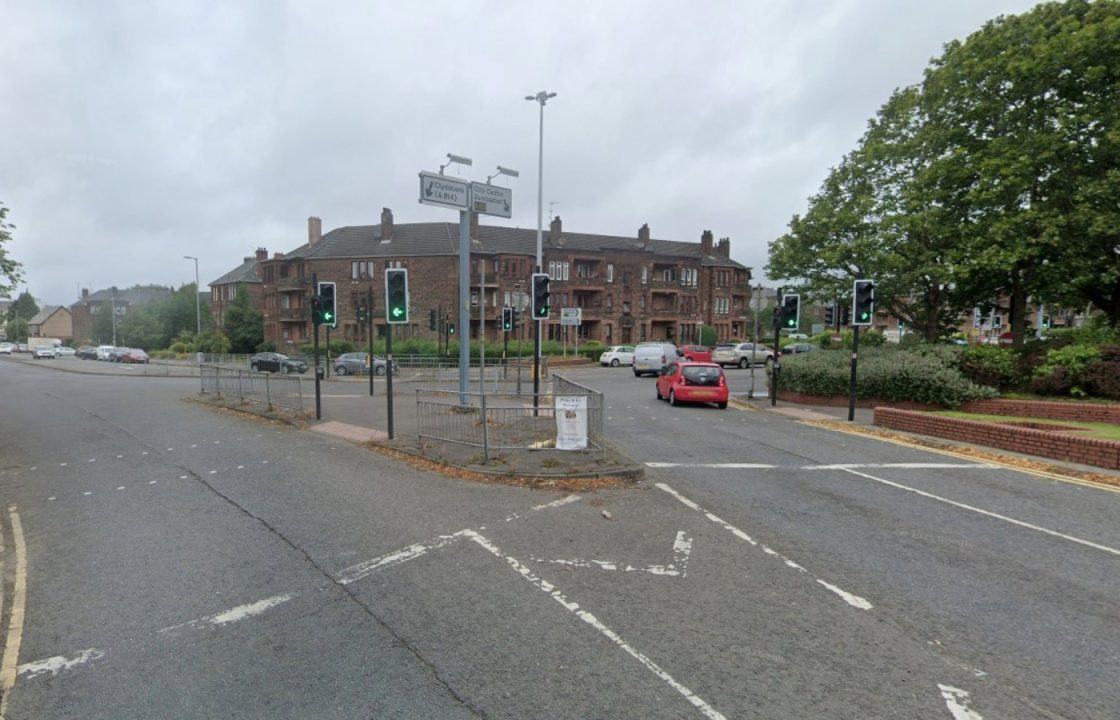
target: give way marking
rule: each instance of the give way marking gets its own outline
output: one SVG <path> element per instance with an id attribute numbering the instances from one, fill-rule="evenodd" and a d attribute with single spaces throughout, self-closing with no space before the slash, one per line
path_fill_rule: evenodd
<path id="1" fill-rule="evenodd" d="M 615 561 L 591 559 L 544 559 L 530 555 L 529 559 L 534 562 L 563 565 L 571 567 L 584 568 L 595 568 L 608 571 L 641 572 L 659 576 L 682 577 L 686 576 L 686 570 L 692 547 L 692 538 L 687 535 L 685 531 L 681 530 L 677 532 L 672 548 L 673 556 L 673 561 L 664 565 L 635 566 Z"/>

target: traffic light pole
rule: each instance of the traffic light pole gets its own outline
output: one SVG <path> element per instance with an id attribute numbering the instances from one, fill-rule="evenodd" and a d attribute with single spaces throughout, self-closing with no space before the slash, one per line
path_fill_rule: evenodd
<path id="1" fill-rule="evenodd" d="M 393 379 L 392 324 L 386 324 L 386 385 L 387 407 L 387 433 L 390 440 L 394 438 L 393 386 Z"/>
<path id="2" fill-rule="evenodd" d="M 462 334 L 459 344 L 459 398 L 461 407 L 468 405 L 470 355 L 469 337 L 470 317 L 470 251 L 471 247 L 470 232 L 470 212 L 464 209 L 460 214 L 459 241 L 459 327 Z"/>
<path id="3" fill-rule="evenodd" d="M 775 407 L 778 390 L 778 383 L 780 371 L 780 324 L 779 320 L 780 316 L 780 293 L 779 295 L 779 306 L 775 309 L 774 326 L 774 358 L 772 363 L 771 384 L 771 405 Z"/>
<path id="4" fill-rule="evenodd" d="M 315 385 L 314 384 L 315 394 L 316 420 L 321 420 L 321 394 L 320 379 L 319 356 L 319 326 L 312 317 L 313 325 L 313 354 Z M 313 293 L 318 293 L 317 273 L 313 273 L 312 278 L 312 283 Z"/>
<path id="5" fill-rule="evenodd" d="M 327 380 L 330 376 L 330 336 L 331 326 L 326 324 L 326 331 L 325 329 L 326 339 L 325 337 L 326 345 L 325 351 L 326 353 L 326 362 L 324 366 L 324 373 Z"/>
<path id="6" fill-rule="evenodd" d="M 373 291 L 371 287 L 367 289 L 367 304 L 366 313 L 368 340 L 368 352 L 370 365 L 369 370 L 369 394 L 372 398 L 374 394 L 374 376 L 373 353 L 374 349 L 373 330 L 374 326 L 373 321 L 373 314 L 374 310 L 373 299 Z"/>
<path id="7" fill-rule="evenodd" d="M 850 369 L 849 396 L 848 421 L 854 421 L 856 398 L 857 368 L 860 330 L 860 325 L 854 325 L 853 330 L 853 339 Z"/>

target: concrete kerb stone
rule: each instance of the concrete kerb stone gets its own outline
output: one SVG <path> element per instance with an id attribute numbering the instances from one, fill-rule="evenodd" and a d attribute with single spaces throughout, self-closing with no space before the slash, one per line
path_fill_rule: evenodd
<path id="1" fill-rule="evenodd" d="M 306 429 L 309 425 L 308 419 L 298 416 L 294 416 L 255 407 L 253 403 L 239 404 L 232 404 L 211 400 L 209 395 L 205 396 L 197 395 L 189 395 L 180 398 L 185 401 L 246 414 L 259 418 L 282 423 L 300 429 Z"/>

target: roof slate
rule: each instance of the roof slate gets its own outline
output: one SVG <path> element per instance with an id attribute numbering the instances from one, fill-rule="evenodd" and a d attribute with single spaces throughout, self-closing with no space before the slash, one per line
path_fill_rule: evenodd
<path id="1" fill-rule="evenodd" d="M 381 225 L 349 226 L 334 229 L 324 234 L 321 241 L 312 246 L 305 244 L 285 254 L 283 259 L 332 259 L 457 254 L 458 223 L 411 223 L 393 225 L 393 238 L 387 242 L 380 241 Z M 480 247 L 475 247 L 475 252 L 536 254 L 536 231 L 531 229 L 479 225 L 478 231 Z M 605 251 L 643 251 L 641 242 L 635 237 L 562 232 L 560 244 L 553 243 L 547 230 L 543 237 L 544 247 L 560 250 Z M 665 240 L 652 240 L 652 253 L 657 256 L 699 258 L 703 266 L 719 266 L 746 269 L 744 265 L 728 258 L 702 254 L 699 243 Z"/>
<path id="2" fill-rule="evenodd" d="M 257 269 L 259 262 L 255 256 L 245 258 L 242 264 L 209 283 L 209 285 L 215 285 L 233 283 L 258 283 L 260 280 L 257 275 Z"/>
<path id="3" fill-rule="evenodd" d="M 32 318 L 26 322 L 30 325 L 43 325 L 54 313 L 63 308 L 60 306 L 46 306 L 38 311 Z"/>
<path id="4" fill-rule="evenodd" d="M 170 296 L 172 292 L 171 287 L 153 285 L 135 286 L 128 288 L 117 288 L 116 293 L 116 301 L 121 302 L 127 302 L 133 305 L 141 305 Z M 107 302 L 113 299 L 113 288 L 107 288 L 90 293 L 88 297 L 79 299 L 78 303 L 85 302 Z"/>

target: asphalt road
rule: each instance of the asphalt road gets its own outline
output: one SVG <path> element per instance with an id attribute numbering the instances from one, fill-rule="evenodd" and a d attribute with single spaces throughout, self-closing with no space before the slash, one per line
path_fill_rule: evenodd
<path id="1" fill-rule="evenodd" d="M 652 465 L 640 487 L 571 496 L 444 478 L 316 434 L 242 418 L 181 400 L 198 381 L 87 376 L 0 362 L 0 478 L 3 597 L 0 619 L 3 718 L 690 718 L 1114 718 L 1120 715 L 1119 494 L 806 426 L 768 413 L 670 406 L 654 399 L 652 378 L 636 379 L 624 368 L 568 371 L 607 392 L 610 436 L 622 450 Z"/>

